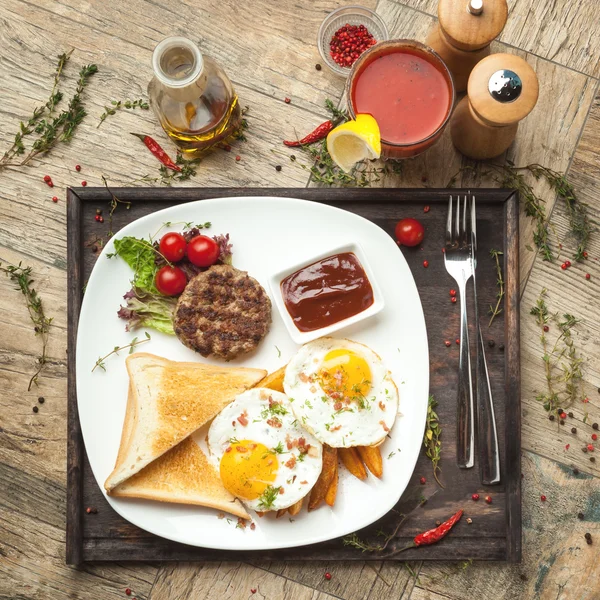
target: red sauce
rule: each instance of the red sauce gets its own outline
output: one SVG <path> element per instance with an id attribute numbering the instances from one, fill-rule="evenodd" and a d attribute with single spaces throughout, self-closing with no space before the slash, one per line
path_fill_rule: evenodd
<path id="1" fill-rule="evenodd" d="M 371 62 L 358 74 L 353 90 L 352 101 L 356 113 L 370 113 L 378 121 L 382 139 L 388 142 L 400 144 L 409 144 L 423 140 L 435 132 L 442 124 L 450 110 L 451 98 L 450 87 L 443 73 L 421 55 L 407 50 L 403 50 L 382 55 Z"/>
<path id="2" fill-rule="evenodd" d="M 374 300 L 372 287 L 362 266 L 354 253 L 348 252 L 328 257 L 302 268 L 288 276 L 281 283 L 281 290 L 285 306 L 298 329 L 303 332 L 313 331 L 333 324 L 360 313 L 373 304 Z"/>

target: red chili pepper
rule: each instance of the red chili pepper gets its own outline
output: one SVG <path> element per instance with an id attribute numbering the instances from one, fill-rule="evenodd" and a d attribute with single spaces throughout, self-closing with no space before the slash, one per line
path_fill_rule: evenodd
<path id="1" fill-rule="evenodd" d="M 322 139 L 326 137 L 329 132 L 333 129 L 334 125 L 332 121 L 328 120 L 320 125 L 312 132 L 303 138 L 299 140 L 293 141 L 283 141 L 284 145 L 291 147 L 298 147 L 304 145 L 313 143 Z"/>
<path id="2" fill-rule="evenodd" d="M 452 527 L 459 521 L 463 514 L 463 510 L 462 509 L 445 522 L 435 528 L 418 535 L 414 539 L 415 546 L 420 546 L 433 544 L 439 541 L 448 534 Z"/>
<path id="3" fill-rule="evenodd" d="M 166 167 L 178 172 L 182 170 L 180 166 L 173 162 L 172 160 L 159 144 L 151 137 L 147 135 L 133 133 L 131 134 L 142 140 L 151 153 Z"/>

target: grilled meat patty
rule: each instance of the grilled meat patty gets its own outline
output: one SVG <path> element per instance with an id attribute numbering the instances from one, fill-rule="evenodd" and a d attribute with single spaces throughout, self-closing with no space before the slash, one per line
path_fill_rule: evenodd
<path id="1" fill-rule="evenodd" d="M 215 265 L 191 279 L 179 299 L 176 307 L 174 319 L 174 329 L 177 336 L 183 344 L 206 357 L 211 355 L 230 360 L 241 354 L 253 351 L 269 330 L 271 319 L 271 301 L 262 286 L 245 272 L 228 265 Z"/>

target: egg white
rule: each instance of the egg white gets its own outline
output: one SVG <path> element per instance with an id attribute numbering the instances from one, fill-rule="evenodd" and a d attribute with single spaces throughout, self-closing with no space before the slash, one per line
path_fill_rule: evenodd
<path id="1" fill-rule="evenodd" d="M 316 438 L 303 428 L 294 415 L 291 404 L 285 394 L 264 388 L 254 388 L 239 395 L 213 420 L 208 433 L 207 442 L 210 453 L 209 458 L 219 473 L 221 458 L 231 444 L 230 439 L 245 440 L 263 444 L 270 450 L 282 444 L 284 452 L 277 455 L 279 465 L 275 481 L 271 484 L 275 489 L 283 488 L 283 493 L 278 494 L 270 506 L 266 508 L 259 498 L 252 500 L 239 498 L 247 507 L 260 512 L 272 511 L 287 508 L 306 496 L 315 484 L 322 470 L 322 445 Z M 306 445 L 310 445 L 309 453 L 301 452 L 298 447 L 287 448 L 287 440 L 297 440 L 304 437 Z M 270 410 L 270 400 L 280 404 L 286 410 L 284 415 L 280 409 L 274 415 Z M 281 427 L 273 427 L 266 422 L 275 416 L 281 423 Z M 245 412 L 248 423 L 244 426 L 238 421 L 238 417 Z M 292 456 L 296 457 L 295 466 L 289 467 L 285 464 Z"/>
<path id="2" fill-rule="evenodd" d="M 382 442 L 394 424 L 398 411 L 399 396 L 397 387 L 378 355 L 365 345 L 346 339 L 320 338 L 303 346 L 290 361 L 286 369 L 283 385 L 298 421 L 321 442 L 333 447 L 347 447 L 376 445 Z M 338 411 L 334 409 L 335 400 L 331 399 L 321 387 L 318 376 L 327 353 L 335 349 L 345 349 L 350 350 L 364 358 L 371 371 L 371 388 L 364 398 L 365 408 L 361 408 L 355 401 L 350 404 L 348 410 Z"/>

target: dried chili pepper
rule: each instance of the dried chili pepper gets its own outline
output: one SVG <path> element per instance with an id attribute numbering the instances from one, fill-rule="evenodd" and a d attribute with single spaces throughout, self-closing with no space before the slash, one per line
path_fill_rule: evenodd
<path id="1" fill-rule="evenodd" d="M 299 140 L 293 141 L 283 141 L 284 145 L 291 147 L 298 147 L 316 142 L 325 138 L 330 131 L 334 128 L 334 124 L 331 120 L 327 120 L 316 128 L 315 130 L 303 138 Z"/>
<path id="2" fill-rule="evenodd" d="M 453 526 L 459 521 L 463 514 L 463 510 L 461 509 L 449 519 L 437 527 L 416 536 L 413 541 L 415 546 L 431 545 L 439 541 L 446 536 Z"/>
<path id="3" fill-rule="evenodd" d="M 168 168 L 178 172 L 182 170 L 180 166 L 173 162 L 172 160 L 159 144 L 151 137 L 147 135 L 132 133 L 135 136 L 142 140 L 143 142 L 153 155 L 164 165 Z"/>

